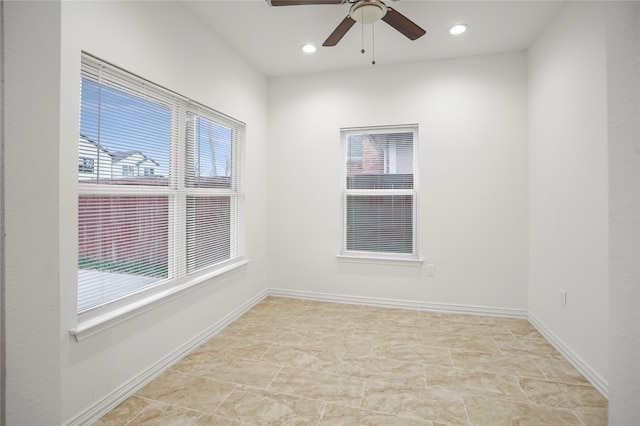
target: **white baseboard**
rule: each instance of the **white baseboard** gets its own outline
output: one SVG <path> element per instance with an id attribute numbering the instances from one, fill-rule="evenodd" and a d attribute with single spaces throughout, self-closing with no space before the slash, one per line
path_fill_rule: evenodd
<path id="1" fill-rule="evenodd" d="M 552 332 L 539 320 L 529 312 L 528 318 L 532 325 L 587 379 L 607 400 L 608 398 L 608 385 L 607 381 L 576 354 L 571 349 L 571 348 Z"/>
<path id="2" fill-rule="evenodd" d="M 497 316 L 526 319 L 528 314 L 526 309 L 507 308 L 500 308 L 481 306 L 435 303 L 394 299 L 388 299 L 357 296 L 342 295 L 321 293 L 282 289 L 269 289 L 268 294 L 274 296 L 287 297 L 331 302 L 355 304 L 383 307 L 408 309 L 425 310 L 454 313 L 475 314 Z"/>
<path id="3" fill-rule="evenodd" d="M 234 310 L 201 333 L 188 341 L 182 346 L 122 385 L 81 413 L 64 424 L 68 426 L 78 426 L 91 424 L 107 413 L 154 379 L 178 361 L 209 339 L 218 333 L 262 300 L 268 295 L 268 291 L 264 290 Z"/>

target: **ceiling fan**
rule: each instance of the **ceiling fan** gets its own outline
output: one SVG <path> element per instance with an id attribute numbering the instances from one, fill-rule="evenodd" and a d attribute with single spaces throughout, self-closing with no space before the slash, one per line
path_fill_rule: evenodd
<path id="1" fill-rule="evenodd" d="M 348 15 L 329 36 L 323 44 L 326 47 L 336 45 L 356 22 L 360 22 L 364 24 L 370 24 L 382 20 L 404 35 L 411 40 L 415 40 L 424 35 L 426 31 L 403 15 L 380 0 L 265 0 L 272 6 L 316 5 L 327 4 L 344 4 L 346 3 L 351 5 Z"/>

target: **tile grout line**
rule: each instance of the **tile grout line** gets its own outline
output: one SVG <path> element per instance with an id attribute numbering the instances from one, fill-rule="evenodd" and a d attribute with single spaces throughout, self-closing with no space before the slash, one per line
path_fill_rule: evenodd
<path id="1" fill-rule="evenodd" d="M 217 415 L 212 412 L 208 412 L 199 410 L 192 408 L 176 404 L 150 398 L 142 397 L 138 397 L 140 398 L 152 401 L 152 403 L 137 415 L 129 421 L 127 422 L 127 426 L 132 421 L 139 417 L 145 412 L 152 406 L 156 404 L 169 407 L 183 411 L 187 411 L 196 413 L 200 415 L 213 416 L 228 419 L 227 417 Z"/>
<path id="2" fill-rule="evenodd" d="M 575 410 L 575 409 L 571 411 L 574 413 L 574 414 L 578 419 L 583 426 L 587 426 L 586 425 L 581 416 L 579 415 L 578 414 Z"/>
<path id="3" fill-rule="evenodd" d="M 447 352 L 448 350 L 450 364 L 452 368 L 456 368 L 451 351 L 451 348 L 449 347 L 447 347 Z"/>
<path id="4" fill-rule="evenodd" d="M 143 399 L 153 401 L 140 412 L 131 418 L 127 420 L 124 426 L 126 426 L 130 424 L 137 418 L 146 411 L 152 406 L 154 402 L 158 402 L 157 401 L 149 398 L 139 397 L 137 397 Z"/>
<path id="5" fill-rule="evenodd" d="M 422 365 L 423 375 L 424 383 L 424 387 L 426 388 L 428 387 L 427 382 L 427 380 L 426 367 L 424 363 Z"/>
<path id="6" fill-rule="evenodd" d="M 364 398 L 367 382 L 366 378 L 363 382 L 362 388 L 361 391 L 360 400 L 358 405 L 358 409 L 362 409 L 363 400 Z"/>
<path id="7" fill-rule="evenodd" d="M 461 395 L 462 400 L 465 411 L 466 417 L 467 417 L 467 421 L 468 425 L 472 425 L 472 424 L 468 411 L 467 404 L 464 398 L 464 395 Z"/>
<path id="8" fill-rule="evenodd" d="M 213 415 L 218 415 L 216 414 L 215 414 L 222 405 L 233 392 L 237 389 L 239 385 L 237 384 L 235 384 L 234 388 L 228 393 L 216 407 L 213 411 Z M 219 417 L 223 417 L 224 419 L 224 415 Z"/>
<path id="9" fill-rule="evenodd" d="M 322 419 L 328 403 L 328 401 L 324 401 L 323 407 L 317 421 L 316 426 L 319 426 Z"/>
<path id="10" fill-rule="evenodd" d="M 269 390 L 269 388 L 272 384 L 275 379 L 282 371 L 285 367 L 284 364 L 283 367 L 282 365 L 276 374 L 275 374 L 269 383 L 266 387 L 265 390 Z"/>

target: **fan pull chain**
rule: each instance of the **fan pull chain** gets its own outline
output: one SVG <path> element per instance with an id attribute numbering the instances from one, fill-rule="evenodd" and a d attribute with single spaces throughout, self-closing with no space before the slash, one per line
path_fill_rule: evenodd
<path id="1" fill-rule="evenodd" d="M 363 54 L 365 53 L 364 44 L 364 20 L 363 13 L 364 15 L 364 8 L 361 8 L 361 53 Z"/>
<path id="2" fill-rule="evenodd" d="M 374 65 L 376 64 L 375 59 L 375 24 L 376 23 L 372 24 L 372 65 Z"/>

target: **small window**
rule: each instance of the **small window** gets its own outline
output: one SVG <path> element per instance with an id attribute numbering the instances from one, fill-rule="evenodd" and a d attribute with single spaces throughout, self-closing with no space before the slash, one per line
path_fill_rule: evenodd
<path id="1" fill-rule="evenodd" d="M 135 175 L 135 171 L 134 166 L 122 166 L 122 176 L 133 176 Z"/>
<path id="2" fill-rule="evenodd" d="M 144 176 L 154 176 L 155 174 L 155 169 L 151 167 L 145 167 L 144 170 Z"/>
<path id="3" fill-rule="evenodd" d="M 90 173 L 90 174 L 94 173 L 94 159 L 91 158 L 81 157 L 79 159 L 79 170 L 78 168 L 79 173 Z"/>
<path id="4" fill-rule="evenodd" d="M 344 172 L 343 185 L 343 254 L 360 255 L 367 257 L 418 258 L 417 235 L 417 211 L 415 179 L 415 145 L 417 129 L 413 127 L 386 128 L 352 129 L 342 131 L 344 148 L 343 167 Z"/>

